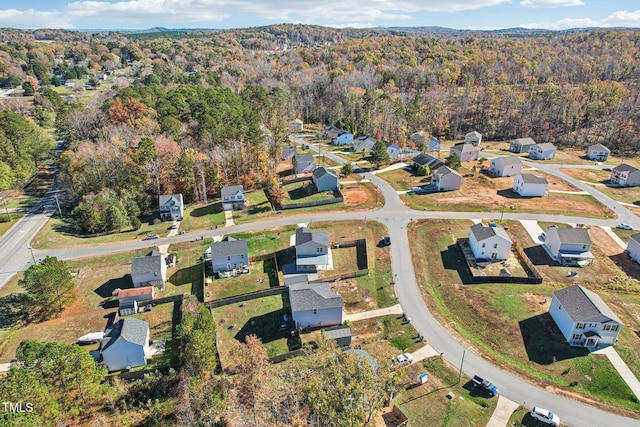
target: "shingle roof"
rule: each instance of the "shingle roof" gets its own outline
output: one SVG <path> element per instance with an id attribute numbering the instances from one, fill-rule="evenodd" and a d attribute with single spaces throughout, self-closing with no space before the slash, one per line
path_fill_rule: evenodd
<path id="1" fill-rule="evenodd" d="M 555 228 L 558 235 L 561 244 L 570 244 L 587 245 L 591 245 L 592 243 L 586 228 L 578 228 L 568 227 L 560 228 L 554 227 L 550 227 L 546 230 L 548 235 L 552 228 Z"/>
<path id="2" fill-rule="evenodd" d="M 465 135 L 465 139 L 474 138 L 479 138 L 483 135 L 482 134 L 476 131 L 471 131 Z"/>
<path id="3" fill-rule="evenodd" d="M 322 245 L 328 246 L 328 233 L 320 231 L 321 232 L 314 232 L 309 229 L 305 227 L 301 227 L 296 229 L 296 246 L 312 241 Z"/>
<path id="4" fill-rule="evenodd" d="M 230 256 L 243 255 L 243 254 L 248 256 L 248 246 L 246 240 L 236 240 L 232 238 L 229 238 L 220 242 L 215 242 L 211 244 L 211 258 L 217 258 Z"/>
<path id="5" fill-rule="evenodd" d="M 498 157 L 494 159 L 496 162 L 500 162 L 504 165 L 509 165 L 522 164 L 522 162 L 520 158 L 515 156 L 504 156 L 502 157 Z"/>
<path id="6" fill-rule="evenodd" d="M 630 165 L 623 163 L 613 168 L 614 171 L 623 172 L 633 172 L 638 170 L 638 169 Z"/>
<path id="7" fill-rule="evenodd" d="M 343 300 L 341 296 L 333 292 L 328 283 L 315 283 L 313 284 L 295 284 L 289 285 L 289 289 L 290 303 L 292 312 L 297 312 L 318 309 L 343 308 Z"/>
<path id="8" fill-rule="evenodd" d="M 132 263 L 131 272 L 132 275 L 142 275 L 152 273 L 161 273 L 161 263 L 165 262 L 162 255 L 152 255 L 148 256 L 139 257 L 132 259 Z"/>
<path id="9" fill-rule="evenodd" d="M 605 323 L 609 321 L 614 321 L 618 323 L 623 324 L 622 322 L 600 297 L 595 293 L 579 285 L 575 285 L 554 292 L 553 295 L 556 298 L 573 321 Z"/>
<path id="10" fill-rule="evenodd" d="M 588 150 L 593 150 L 610 152 L 610 151 L 607 147 L 602 144 L 596 144 L 589 146 Z"/>
<path id="11" fill-rule="evenodd" d="M 314 160 L 313 154 L 309 153 L 298 153 L 294 155 L 294 158 L 297 163 L 309 162 L 313 162 Z"/>
<path id="12" fill-rule="evenodd" d="M 159 206 L 162 207 L 168 205 L 169 207 L 174 205 L 181 206 L 183 205 L 183 199 L 182 194 L 173 194 L 169 195 L 160 195 L 159 198 Z"/>
<path id="13" fill-rule="evenodd" d="M 443 162 L 439 159 L 435 157 L 425 153 L 421 153 L 414 157 L 413 162 L 421 166 L 428 165 L 431 167 L 436 164 L 442 163 Z"/>
<path id="14" fill-rule="evenodd" d="M 456 171 L 452 169 L 447 166 L 442 166 L 432 171 L 432 174 L 441 178 L 442 177 L 449 174 L 454 174 L 460 176 Z"/>
<path id="15" fill-rule="evenodd" d="M 135 288 L 127 289 L 123 289 L 119 290 L 118 295 L 119 299 L 127 297 L 137 296 L 144 295 L 154 295 L 154 286 L 146 286 L 144 287 Z"/>
<path id="16" fill-rule="evenodd" d="M 521 174 L 522 179 L 523 183 L 530 184 L 548 184 L 548 182 L 546 178 L 535 176 L 537 175 L 529 174 Z"/>
<path id="17" fill-rule="evenodd" d="M 342 338 L 351 337 L 351 328 L 347 325 L 339 325 L 323 329 L 323 333 L 327 338 L 336 339 Z"/>
<path id="18" fill-rule="evenodd" d="M 235 185 L 231 186 L 228 186 L 222 187 L 221 192 L 221 196 L 222 200 L 228 199 L 231 198 L 235 198 L 236 194 L 239 192 L 243 192 L 243 186 L 241 185 Z"/>
<path id="19" fill-rule="evenodd" d="M 511 242 L 510 238 L 503 227 L 493 227 L 479 223 L 478 223 L 471 226 L 471 231 L 475 237 L 477 242 L 496 236 L 496 235 Z"/>
<path id="20" fill-rule="evenodd" d="M 312 172 L 312 176 L 316 178 L 317 179 L 327 174 L 332 176 L 336 178 L 337 179 L 338 177 L 335 171 L 328 169 L 323 166 L 318 168 L 317 168 Z"/>
<path id="21" fill-rule="evenodd" d="M 640 244 L 640 233 L 637 233 L 632 235 L 631 234 L 630 239 L 631 239 L 635 241 Z"/>
<path id="22" fill-rule="evenodd" d="M 121 319 L 109 328 L 105 330 L 105 334 L 100 347 L 101 351 L 103 351 L 116 342 L 128 342 L 144 346 L 148 343 L 146 343 L 147 334 L 149 330 L 149 326 L 147 322 L 134 318 L 124 318 L 126 319 Z"/>
<path id="23" fill-rule="evenodd" d="M 532 139 L 533 138 L 527 137 L 525 138 L 520 138 L 512 140 L 511 139 L 511 143 L 514 143 L 522 145 L 532 145 L 537 143 Z"/>
<path id="24" fill-rule="evenodd" d="M 460 143 L 454 145 L 452 149 L 456 151 L 463 152 L 471 152 L 480 151 L 480 149 L 470 144 Z"/>
<path id="25" fill-rule="evenodd" d="M 551 143 L 540 143 L 542 144 L 537 144 L 537 146 L 540 150 L 545 151 L 550 150 L 554 150 L 557 148 Z"/>

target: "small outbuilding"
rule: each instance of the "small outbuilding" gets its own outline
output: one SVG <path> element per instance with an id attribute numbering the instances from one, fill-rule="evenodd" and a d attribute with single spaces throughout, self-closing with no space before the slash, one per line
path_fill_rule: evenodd
<path id="1" fill-rule="evenodd" d="M 352 341 L 352 335 L 350 327 L 347 325 L 339 325 L 332 327 L 323 329 L 323 334 L 326 338 L 333 339 L 339 347 L 345 347 L 350 345 Z"/>

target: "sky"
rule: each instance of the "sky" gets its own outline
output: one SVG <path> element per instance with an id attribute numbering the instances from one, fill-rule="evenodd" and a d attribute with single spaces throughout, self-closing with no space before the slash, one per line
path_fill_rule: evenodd
<path id="1" fill-rule="evenodd" d="M 518 27 L 559 30 L 584 27 L 640 27 L 640 1 L 636 0 L 74 0 L 0 0 L 0 26 L 25 29 L 58 28 L 81 30 L 92 29 L 118 30 L 131 29 L 146 29 L 154 27 L 179 28 L 210 28 L 221 29 L 251 27 L 282 23 L 296 23 L 329 26 L 338 28 L 399 27 L 439 26 L 458 29 L 487 30 Z"/>

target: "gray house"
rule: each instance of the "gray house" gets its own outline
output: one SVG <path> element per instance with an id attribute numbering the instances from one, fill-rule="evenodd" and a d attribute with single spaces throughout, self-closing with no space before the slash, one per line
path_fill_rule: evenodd
<path id="1" fill-rule="evenodd" d="M 619 165 L 612 169 L 611 173 L 610 178 L 611 183 L 629 187 L 634 186 L 640 186 L 640 170 L 630 165 L 624 163 Z"/>
<path id="2" fill-rule="evenodd" d="M 401 149 L 398 145 L 390 143 L 385 141 L 385 145 L 390 159 L 395 159 L 399 158 L 401 150 Z"/>
<path id="3" fill-rule="evenodd" d="M 353 152 L 361 152 L 367 150 L 371 150 L 376 143 L 376 139 L 366 135 L 362 135 L 353 140 Z"/>
<path id="4" fill-rule="evenodd" d="M 456 171 L 444 165 L 436 169 L 432 170 L 432 183 L 438 191 L 449 191 L 458 190 L 461 188 L 462 178 Z"/>
<path id="5" fill-rule="evenodd" d="M 153 251 L 146 256 L 140 257 L 132 259 L 131 274 L 133 283 L 136 288 L 147 286 L 154 286 L 162 290 L 164 289 L 164 284 L 166 281 L 166 273 L 167 269 L 165 257 L 157 251 Z"/>
<path id="6" fill-rule="evenodd" d="M 338 189 L 338 177 L 335 171 L 334 171 L 323 166 L 316 169 L 312 172 L 312 180 L 318 192 L 328 191 L 332 191 Z"/>
<path id="7" fill-rule="evenodd" d="M 477 147 L 478 146 L 479 146 L 482 140 L 482 134 L 476 131 L 473 131 L 466 134 L 464 143 L 473 145 Z"/>
<path id="8" fill-rule="evenodd" d="M 596 161 L 601 161 L 601 162 L 609 160 L 610 151 L 607 147 L 601 144 L 595 144 L 588 147 L 587 156 L 588 159 Z"/>
<path id="9" fill-rule="evenodd" d="M 289 285 L 289 297 L 292 314 L 293 319 L 297 328 L 316 328 L 339 325 L 342 324 L 342 309 L 344 304 L 341 296 L 333 292 L 328 283 L 317 283 L 311 284 L 305 283 L 303 284 L 293 284 Z"/>
<path id="10" fill-rule="evenodd" d="M 181 221 L 183 217 L 184 213 L 184 206 L 182 194 L 174 194 L 170 195 L 159 195 L 159 207 L 161 220 L 166 221 Z"/>
<path id="11" fill-rule="evenodd" d="M 505 177 L 514 176 L 521 173 L 522 167 L 522 162 L 519 157 L 513 156 L 506 156 L 502 157 L 498 157 L 491 160 L 489 168 L 489 171 L 497 176 L 501 177 Z"/>
<path id="12" fill-rule="evenodd" d="M 549 160 L 554 158 L 556 153 L 556 147 L 551 143 L 542 143 L 540 144 L 536 144 L 529 147 L 528 154 L 529 158 L 536 160 Z"/>
<path id="13" fill-rule="evenodd" d="M 509 151 L 516 153 L 528 153 L 530 147 L 536 144 L 536 142 L 532 138 L 529 137 L 516 139 L 510 141 L 510 146 Z"/>
<path id="14" fill-rule="evenodd" d="M 212 269 L 214 273 L 234 270 L 248 273 L 249 265 L 248 245 L 246 240 L 238 240 L 231 237 L 226 237 L 223 241 L 212 243 L 210 249 L 210 256 L 212 265 Z"/>
<path id="15" fill-rule="evenodd" d="M 146 365 L 148 359 L 150 355 L 149 344 L 150 335 L 149 332 L 149 326 L 147 322 L 131 317 L 118 320 L 111 328 L 106 329 L 99 350 L 100 354 L 98 362 L 106 366 L 109 371 L 116 371 Z"/>
<path id="16" fill-rule="evenodd" d="M 315 270 L 319 267 L 326 267 L 330 264 L 329 255 L 328 232 L 314 232 L 305 227 L 296 228 L 296 240 L 295 244 L 296 252 L 296 267 L 298 271 Z"/>
<path id="17" fill-rule="evenodd" d="M 450 155 L 454 154 L 463 162 L 473 161 L 478 159 L 480 151 L 479 148 L 470 144 L 463 143 L 459 143 L 454 145 L 450 150 Z"/>
<path id="18" fill-rule="evenodd" d="M 561 263 L 565 265 L 574 265 L 583 266 L 590 265 L 594 258 L 590 250 L 592 243 L 586 228 L 575 228 L 571 227 L 561 228 L 551 226 L 547 228 L 545 240 L 543 246 L 553 260 Z"/>
<path id="19" fill-rule="evenodd" d="M 223 210 L 229 210 L 242 209 L 246 203 L 242 185 L 236 185 L 232 186 L 228 186 L 222 187 L 221 192 L 221 199 Z"/>
<path id="20" fill-rule="evenodd" d="M 285 146 L 283 147 L 282 148 L 282 153 L 281 160 L 287 160 L 292 158 L 297 152 L 297 147 L 295 146 Z"/>
<path id="21" fill-rule="evenodd" d="M 293 172 L 296 174 L 309 173 L 314 171 L 316 166 L 314 158 L 311 153 L 296 153 L 292 158 L 292 162 Z"/>

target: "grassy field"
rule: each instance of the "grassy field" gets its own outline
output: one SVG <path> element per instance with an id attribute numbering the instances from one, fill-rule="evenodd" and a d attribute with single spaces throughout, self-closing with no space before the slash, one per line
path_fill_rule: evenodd
<path id="1" fill-rule="evenodd" d="M 190 205 L 186 207 L 183 218 L 180 224 L 180 230 L 188 232 L 194 230 L 204 229 L 219 226 L 224 226 L 225 222 L 225 215 L 223 210 L 219 201 L 215 201 L 205 206 L 203 205 Z"/>
<path id="2" fill-rule="evenodd" d="M 593 184 L 601 184 L 610 179 L 611 172 L 598 169 L 587 169 L 565 168 L 560 168 L 559 171 L 582 181 L 587 182 Z"/>
<path id="3" fill-rule="evenodd" d="M 630 390 L 604 356 L 590 355 L 586 350 L 565 346 L 563 337 L 548 313 L 552 292 L 573 283 L 566 275 L 567 268 L 537 265 L 546 280 L 540 285 L 461 285 L 458 270 L 459 255 L 453 244 L 456 237 L 466 236 L 470 222 L 439 220 L 435 221 L 420 221 L 411 225 L 407 232 L 417 237 L 412 241 L 412 253 L 418 282 L 422 289 L 426 303 L 441 323 L 450 325 L 453 330 L 495 365 L 516 372 L 541 386 L 554 387 L 558 392 L 583 400 L 593 399 L 601 406 L 614 406 L 627 415 L 637 416 L 637 403 Z M 581 284 L 591 288 L 593 283 L 601 283 L 604 277 L 610 278 L 615 265 L 609 264 L 606 256 L 601 260 L 596 246 L 592 250 L 598 259 Z M 596 289 L 631 330 L 638 328 L 637 320 L 620 311 L 618 303 L 600 288 Z M 621 336 L 620 344 L 640 351 L 640 344 Z M 518 230 L 517 223 L 510 223 L 508 231 L 512 237 L 521 235 L 525 230 Z M 635 303 L 635 298 L 620 297 L 635 310 L 640 306 Z M 526 248 L 531 245 L 524 237 L 516 239 Z M 423 242 L 434 242 L 430 246 Z"/>
<path id="4" fill-rule="evenodd" d="M 274 270 L 275 272 L 275 261 L 269 260 L 251 262 L 250 269 L 250 273 L 241 275 L 235 277 L 218 279 L 214 277 L 209 279 L 212 281 L 205 286 L 205 301 L 207 301 L 248 293 L 263 289 L 267 289 L 272 286 L 278 286 L 279 281 L 275 279 Z"/>
<path id="5" fill-rule="evenodd" d="M 334 197 L 333 191 L 316 193 L 313 192 L 309 194 L 305 188 L 310 185 L 310 181 L 304 181 L 290 184 L 283 186 L 283 190 L 286 197 L 282 204 L 295 203 L 301 203 L 335 198 Z"/>

